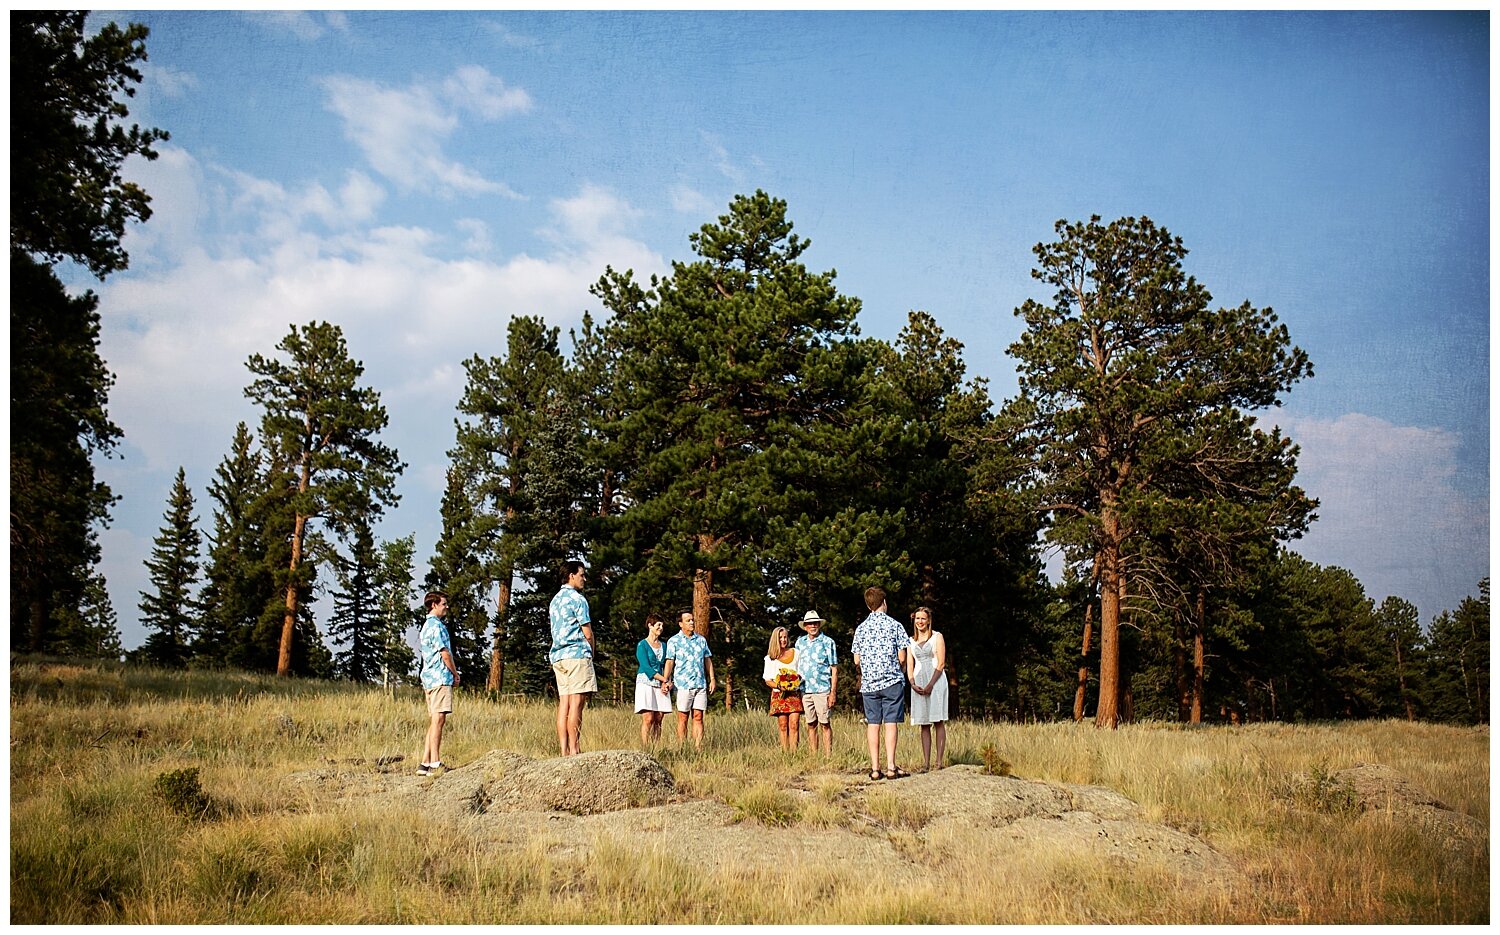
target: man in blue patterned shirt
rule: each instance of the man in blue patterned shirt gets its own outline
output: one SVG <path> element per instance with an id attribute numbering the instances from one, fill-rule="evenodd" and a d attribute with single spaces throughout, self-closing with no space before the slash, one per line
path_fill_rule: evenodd
<path id="1" fill-rule="evenodd" d="M 561 576 L 562 586 L 549 605 L 551 644 L 549 658 L 555 676 L 559 698 L 556 723 L 561 755 L 570 756 L 580 752 L 579 740 L 584 709 L 590 695 L 598 690 L 593 663 L 594 640 L 588 602 L 580 591 L 586 579 L 585 564 L 575 559 L 565 563 Z"/>
<path id="2" fill-rule="evenodd" d="M 804 714 L 813 750 L 818 750 L 820 729 L 822 736 L 822 749 L 825 756 L 831 755 L 831 730 L 830 709 L 834 706 L 838 675 L 837 665 L 838 659 L 836 644 L 831 638 L 821 632 L 821 624 L 825 621 L 810 609 L 802 618 L 801 625 L 806 635 L 799 637 L 795 645 L 796 667 L 802 678 Z"/>
<path id="3" fill-rule="evenodd" d="M 425 777 L 447 767 L 441 762 L 440 749 L 446 717 L 452 710 L 452 690 L 460 678 L 452 654 L 450 637 L 443 620 L 448 607 L 446 594 L 434 591 L 425 595 L 424 604 L 428 613 L 419 633 L 421 664 L 420 677 L 426 697 L 430 720 L 418 773 Z"/>
<path id="4" fill-rule="evenodd" d="M 886 597 L 882 588 L 872 587 L 865 591 L 865 603 L 871 613 L 856 629 L 851 650 L 861 677 L 860 689 L 865 709 L 871 780 L 901 778 L 910 774 L 895 764 L 898 726 L 904 717 L 906 684 L 905 660 L 908 637 L 900 623 L 886 614 Z M 883 731 L 887 766 L 883 774 L 879 769 L 879 750 Z"/>
<path id="5" fill-rule="evenodd" d="M 705 729 L 705 718 L 708 698 L 716 689 L 711 653 L 705 637 L 695 632 L 695 618 L 690 608 L 679 611 L 680 632 L 669 639 L 666 646 L 664 676 L 668 683 L 676 688 L 677 732 L 680 744 L 685 741 L 689 711 L 692 717 L 695 747 L 701 750 Z"/>

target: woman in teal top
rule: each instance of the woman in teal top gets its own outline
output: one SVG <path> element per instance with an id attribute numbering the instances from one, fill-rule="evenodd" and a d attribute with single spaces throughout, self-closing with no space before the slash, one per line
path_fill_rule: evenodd
<path id="1" fill-rule="evenodd" d="M 642 715 L 641 740 L 643 746 L 649 747 L 660 738 L 661 726 L 664 715 L 671 710 L 671 695 L 663 673 L 666 646 L 661 639 L 663 620 L 653 612 L 646 618 L 647 637 L 638 643 L 636 653 L 638 665 L 635 711 Z"/>

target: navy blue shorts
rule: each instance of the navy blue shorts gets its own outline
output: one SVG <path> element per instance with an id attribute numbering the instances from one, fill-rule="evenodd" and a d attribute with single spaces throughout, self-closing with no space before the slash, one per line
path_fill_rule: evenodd
<path id="1" fill-rule="evenodd" d="M 906 683 L 902 681 L 873 692 L 863 692 L 862 697 L 867 724 L 901 723 L 905 717 Z"/>

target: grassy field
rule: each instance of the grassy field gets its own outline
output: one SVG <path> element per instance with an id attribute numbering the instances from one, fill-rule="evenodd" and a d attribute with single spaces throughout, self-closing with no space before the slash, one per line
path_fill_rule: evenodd
<path id="1" fill-rule="evenodd" d="M 1341 790 L 1321 779 L 1357 763 L 1383 763 L 1449 806 L 1489 826 L 1489 732 L 1399 721 L 1199 728 L 1143 723 L 1109 733 L 1071 724 L 952 723 L 949 732 L 949 762 L 980 764 L 989 746 L 1023 778 L 1108 786 L 1138 802 L 1148 817 L 1200 837 L 1242 869 L 1245 883 L 1202 893 L 1155 874 L 1039 852 L 1020 867 L 983 860 L 983 840 L 922 841 L 919 830 L 894 821 L 882 834 L 922 852 L 934 875 L 905 887 L 828 871 L 811 856 L 776 872 L 705 873 L 647 845 L 601 837 L 587 861 L 551 855 L 539 848 L 499 853 L 454 837 L 447 829 L 400 810 L 336 806 L 288 789 L 283 777 L 334 760 L 400 755 L 414 768 L 426 722 L 420 694 L 238 674 L 158 672 L 115 665 L 18 660 L 11 667 L 11 923 L 946 923 L 1483 923 L 1489 920 L 1488 836 L 1477 842 L 1432 835 L 1393 818 L 1358 813 Z M 685 794 L 733 804 L 746 820 L 823 829 L 856 822 L 831 791 L 863 769 L 863 729 L 846 707 L 835 718 L 835 755 L 826 763 L 778 749 L 771 720 L 760 713 L 711 713 L 705 750 L 654 750 Z M 552 706 L 539 703 L 497 703 L 465 694 L 449 724 L 443 759 L 459 765 L 495 748 L 542 758 L 556 753 Z M 584 724 L 583 750 L 637 748 L 639 721 L 625 708 L 595 705 Z M 207 818 L 184 817 L 155 791 L 163 774 L 196 767 L 212 810 Z M 779 791 L 793 784 L 830 793 L 795 806 Z M 920 763 L 916 731 L 902 731 L 900 762 Z"/>

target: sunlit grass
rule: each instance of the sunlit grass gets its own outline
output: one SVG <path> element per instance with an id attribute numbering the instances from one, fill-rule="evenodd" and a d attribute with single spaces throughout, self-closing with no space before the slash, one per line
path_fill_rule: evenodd
<path id="1" fill-rule="evenodd" d="M 1360 763 L 1382 763 L 1486 828 L 1489 821 L 1488 731 L 1398 722 L 1189 728 L 1143 723 L 1104 733 L 1086 725 L 953 723 L 949 732 L 949 761 L 980 766 L 987 746 L 1022 779 L 1107 786 L 1138 802 L 1146 818 L 1198 835 L 1241 869 L 1243 880 L 1221 887 L 1185 886 L 1162 867 L 1115 867 L 1096 857 L 1036 846 L 1023 861 L 997 860 L 986 829 L 930 822 L 924 809 L 899 802 L 890 783 L 865 783 L 864 731 L 847 708 L 836 713 L 833 755 L 779 749 L 773 720 L 759 712 L 710 711 L 705 749 L 678 744 L 671 715 L 654 755 L 674 774 L 681 797 L 713 799 L 728 807 L 745 830 L 864 835 L 890 846 L 922 873 L 899 886 L 872 870 L 794 852 L 778 865 L 714 870 L 658 843 L 594 833 L 587 857 L 540 845 L 493 849 L 409 809 L 333 804 L 285 777 L 328 764 L 404 756 L 396 769 L 414 769 L 427 720 L 420 693 L 219 672 L 170 673 L 117 666 L 25 661 L 11 669 L 11 922 L 172 924 L 673 923 L 1470 923 L 1488 921 L 1488 844 L 1425 834 L 1392 817 L 1340 808 L 1337 789 L 1306 782 Z M 444 760 L 460 765 L 496 748 L 541 758 L 556 755 L 554 707 L 543 701 L 501 703 L 463 693 L 445 735 Z M 636 749 L 640 722 L 627 708 L 595 703 L 584 718 L 583 749 Z M 193 768 L 222 811 L 206 818 L 177 814 L 152 788 L 162 773 Z M 915 731 L 902 730 L 899 763 L 920 759 Z"/>

